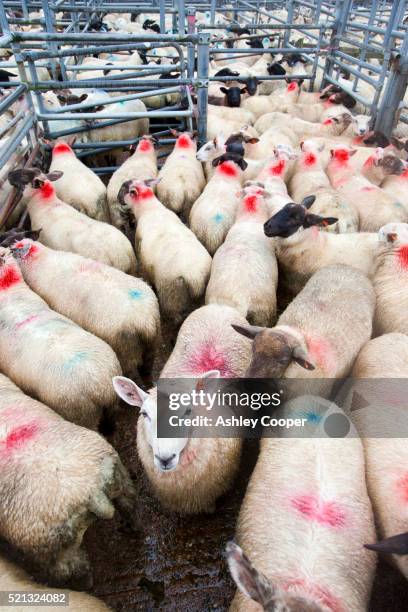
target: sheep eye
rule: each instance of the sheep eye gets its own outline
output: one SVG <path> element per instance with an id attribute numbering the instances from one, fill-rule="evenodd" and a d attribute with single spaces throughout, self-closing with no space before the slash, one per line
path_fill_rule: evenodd
<path id="1" fill-rule="evenodd" d="M 150 420 L 150 418 L 146 411 L 145 410 L 141 410 L 140 415 Z"/>

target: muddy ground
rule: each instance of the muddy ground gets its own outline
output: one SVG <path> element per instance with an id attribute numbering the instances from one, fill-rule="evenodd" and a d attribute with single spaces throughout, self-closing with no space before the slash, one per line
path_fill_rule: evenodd
<path id="1" fill-rule="evenodd" d="M 150 493 L 149 486 L 137 457 L 135 444 L 136 410 L 124 405 L 117 423 L 117 429 L 110 439 L 133 477 L 138 493 L 137 513 L 140 520 L 140 531 L 136 534 L 131 532 L 117 515 L 112 523 L 100 520 L 90 527 L 85 536 L 85 545 L 93 567 L 94 581 L 93 593 L 105 601 L 113 610 L 131 612 L 191 612 L 226 611 L 234 593 L 234 587 L 228 573 L 223 556 L 224 544 L 233 537 L 236 520 L 250 474 L 255 464 L 258 449 L 256 441 L 248 441 L 245 445 L 239 477 L 232 491 L 218 501 L 215 514 L 186 517 L 163 512 L 157 500 Z M 400 612 L 407 608 L 408 584 L 399 572 L 382 562 L 378 568 L 369 612 Z M 159 347 L 154 370 L 155 380 L 171 350 L 170 336 L 166 333 Z"/>

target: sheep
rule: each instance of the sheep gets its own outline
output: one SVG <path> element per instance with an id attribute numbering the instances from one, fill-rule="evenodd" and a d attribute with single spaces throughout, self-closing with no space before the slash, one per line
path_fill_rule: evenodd
<path id="1" fill-rule="evenodd" d="M 315 272 L 328 265 L 341 264 L 351 266 L 359 270 L 369 278 L 373 278 L 379 241 L 377 233 L 361 233 L 355 232 L 334 234 L 318 230 L 339 222 L 337 217 L 322 217 L 316 214 L 308 213 L 314 202 L 314 196 L 309 196 L 303 200 L 300 205 L 289 203 L 268 220 L 264 227 L 265 234 L 269 237 L 278 238 L 276 248 L 282 276 L 280 280 L 284 288 L 292 295 L 296 295 Z"/>
<path id="2" fill-rule="evenodd" d="M 379 243 L 374 280 L 374 284 L 377 300 L 375 319 L 375 331 L 379 334 L 394 332 L 408 333 L 408 318 L 406 314 L 406 306 L 408 306 L 407 278 L 406 273 L 408 269 L 408 223 L 390 223 L 383 226 L 379 232 Z"/>
<path id="3" fill-rule="evenodd" d="M 126 402 L 141 408 L 137 429 L 137 450 L 154 492 L 166 509 L 186 514 L 214 511 L 216 499 L 229 489 L 237 472 L 241 450 L 241 440 L 237 438 L 197 438 L 190 434 L 189 438 L 158 438 L 156 433 L 157 413 L 157 388 L 152 389 L 147 393 L 130 380 L 120 377 L 113 381 L 116 392 Z M 189 315 L 180 329 L 175 346 L 161 373 L 160 379 L 197 377 L 197 388 L 201 387 L 208 377 L 236 378 L 243 375 L 250 359 L 250 342 L 234 332 L 230 324 L 245 324 L 245 319 L 234 309 L 228 306 L 212 304 L 200 308 Z"/>
<path id="4" fill-rule="evenodd" d="M 405 222 L 408 218 L 408 211 L 401 202 L 396 202 L 391 196 L 380 188 L 374 185 L 360 173 L 356 172 L 349 163 L 350 156 L 353 155 L 353 151 L 343 146 L 338 146 L 330 152 L 332 156 L 327 168 L 327 174 L 333 187 L 337 190 L 342 200 L 356 207 L 359 217 L 359 231 L 372 232 L 377 231 L 384 225 L 393 221 Z"/>
<path id="5" fill-rule="evenodd" d="M 137 222 L 136 241 L 141 263 L 148 278 L 156 289 L 163 314 L 177 323 L 181 322 L 185 314 L 191 308 L 192 302 L 198 301 L 203 294 L 210 274 L 211 262 L 210 255 L 191 230 L 184 225 L 177 215 L 165 207 L 155 196 L 151 188 L 158 179 L 150 181 L 128 181 L 123 184 L 118 196 L 119 202 L 131 210 Z"/>
<path id="6" fill-rule="evenodd" d="M 109 612 L 110 609 L 100 600 L 86 593 L 81 593 L 60 588 L 58 590 L 43 586 L 34 582 L 25 571 L 5 558 L 0 556 L 0 590 L 3 592 L 7 591 L 22 592 L 39 592 L 39 595 L 46 591 L 43 595 L 52 594 L 55 598 L 55 605 L 36 605 L 37 612 L 57 612 L 59 608 L 56 602 L 61 601 L 65 598 L 65 601 L 69 601 L 71 611 L 77 610 L 83 612 Z M 13 604 L 14 612 L 26 612 L 28 606 L 23 605 Z"/>
<path id="7" fill-rule="evenodd" d="M 144 136 L 139 142 L 134 153 L 113 173 L 107 187 L 107 194 L 109 210 L 112 223 L 118 228 L 122 228 L 125 224 L 124 213 L 121 209 L 118 199 L 118 193 L 123 183 L 128 180 L 138 180 L 142 181 L 157 177 L 157 155 L 151 138 Z"/>
<path id="8" fill-rule="evenodd" d="M 109 213 L 107 208 L 106 195 L 106 188 L 101 179 L 78 159 L 70 146 L 64 142 L 57 142 L 53 147 L 51 164 L 49 170 L 50 173 L 62 171 L 61 177 L 55 181 L 55 190 L 58 197 L 63 199 L 65 203 L 71 205 L 76 209 L 92 218 L 100 221 L 109 222 Z"/>
<path id="9" fill-rule="evenodd" d="M 0 465 L 0 493 L 2 501 L 0 509 L 0 535 L 19 551 L 42 579 L 60 584 L 70 579 L 79 579 L 89 572 L 89 563 L 85 552 L 81 547 L 83 535 L 95 518 L 111 519 L 115 513 L 112 501 L 116 498 L 121 508 L 131 516 L 135 493 L 131 481 L 115 450 L 98 434 L 66 421 L 45 405 L 27 396 L 5 376 L 0 373 Z"/>
<path id="10" fill-rule="evenodd" d="M 276 126 L 273 126 L 264 132 L 256 142 L 249 141 L 246 145 L 246 157 L 250 159 L 263 159 L 267 158 L 271 155 L 271 151 L 277 147 L 284 146 L 288 148 L 297 149 L 298 145 L 298 139 L 293 131 L 289 128 L 285 126 L 280 127 Z M 286 178 L 288 167 L 285 167 L 285 177 Z"/>
<path id="11" fill-rule="evenodd" d="M 13 170 L 8 176 L 10 183 L 19 189 L 25 188 L 24 195 L 28 200 L 27 206 L 33 230 L 41 229 L 40 241 L 47 246 L 59 250 L 70 251 L 112 266 L 126 273 L 135 274 L 137 265 L 136 258 L 129 240 L 116 228 L 108 224 L 89 218 L 58 198 L 51 182 L 60 178 L 63 173 L 55 171 L 44 176 L 38 168 Z"/>
<path id="12" fill-rule="evenodd" d="M 342 378 L 348 373 L 360 349 L 371 338 L 375 301 L 374 291 L 371 283 L 359 270 L 343 265 L 333 265 L 321 269 L 316 272 L 279 318 L 275 327 L 267 328 L 256 326 L 234 326 L 236 331 L 254 340 L 252 361 L 245 375 L 250 378 L 306 378 L 319 379 L 316 385 L 320 394 L 330 393 L 334 378 Z"/>
<path id="13" fill-rule="evenodd" d="M 359 438 L 350 436 L 345 439 L 324 439 L 318 435 L 305 439 L 268 437 L 262 438 L 260 453 L 243 501 L 237 523 L 237 540 L 256 565 L 256 571 L 237 545 L 229 544 L 227 548 L 229 567 L 239 589 L 230 607 L 230 612 L 254 612 L 262 609 L 310 612 L 324 612 L 344 610 L 363 612 L 367 610 L 375 569 L 375 559 L 362 545 L 375 535 L 373 515 L 366 487 L 363 448 Z M 284 410 L 291 417 L 293 413 L 310 414 L 320 421 L 334 405 L 318 396 L 301 396 L 285 405 Z"/>
<path id="14" fill-rule="evenodd" d="M 303 138 L 323 136 L 329 137 L 334 136 L 338 136 L 344 132 L 350 124 L 350 114 L 346 114 L 325 119 L 323 123 L 318 124 L 305 121 L 281 112 L 271 112 L 264 115 L 257 120 L 254 127 L 257 132 L 261 134 L 265 132 L 270 127 L 278 125 L 280 127 L 284 126 L 288 127 L 297 134 L 299 138 Z"/>
<path id="15" fill-rule="evenodd" d="M 213 96 L 209 92 L 209 107 L 213 106 L 222 107 L 235 108 L 239 108 L 241 103 L 241 96 L 247 91 L 245 85 L 242 89 L 240 86 L 220 86 L 219 89 L 220 94 L 224 94 L 224 97 Z"/>
<path id="16" fill-rule="evenodd" d="M 210 141 L 222 133 L 227 137 L 232 134 L 241 131 L 243 128 L 249 137 L 258 137 L 259 135 L 258 131 L 251 125 L 243 125 L 244 122 L 227 119 L 228 118 L 219 117 L 213 112 L 207 126 L 207 137 Z"/>
<path id="17" fill-rule="evenodd" d="M 298 98 L 302 81 L 298 82 L 292 82 L 287 85 L 286 89 L 282 89 L 282 93 L 275 91 L 269 96 L 257 96 L 248 98 L 242 102 L 242 108 L 252 112 L 257 119 L 264 115 L 278 110 L 282 107 L 286 108 L 287 106 L 296 102 Z"/>
<path id="18" fill-rule="evenodd" d="M 267 211 L 263 196 L 264 191 L 258 187 L 248 187 L 242 193 L 243 198 L 238 207 L 235 223 L 229 231 L 224 242 L 216 252 L 213 259 L 210 278 L 206 292 L 206 304 L 214 303 L 225 304 L 236 308 L 251 324 L 256 325 L 266 326 L 274 323 L 276 315 L 276 293 L 278 277 L 277 263 L 273 245 L 264 234 L 263 225 L 267 218 Z"/>
<path id="19" fill-rule="evenodd" d="M 73 321 L 89 332 L 99 337 L 112 347 L 118 357 L 123 372 L 127 375 L 136 376 L 138 367 L 143 376 L 149 376 L 154 357 L 154 351 L 160 327 L 159 305 L 153 290 L 142 280 L 125 274 L 116 269 L 72 253 L 52 250 L 38 242 L 26 239 L 14 243 L 11 249 L 18 262 L 25 281 L 29 287 L 44 299 L 50 307 Z"/>
<path id="20" fill-rule="evenodd" d="M 347 396 L 345 405 L 362 439 L 365 453 L 368 491 L 372 502 L 380 538 L 387 538 L 384 542 L 368 547 L 373 550 L 398 553 L 397 545 L 398 541 L 388 541 L 388 538 L 406 530 L 406 512 L 405 497 L 407 477 L 407 452 L 406 439 L 402 433 L 406 428 L 406 387 L 405 380 L 408 376 L 408 337 L 401 333 L 387 333 L 368 342 L 361 350 L 355 362 L 352 372 L 353 384 Z M 393 555 L 392 560 L 408 579 L 408 557 Z M 362 398 L 356 406 L 356 398 Z"/>
<path id="21" fill-rule="evenodd" d="M 408 164 L 403 161 L 390 150 L 378 147 L 374 150 L 373 154 L 368 156 L 360 170 L 362 175 L 375 185 L 380 186 L 388 177 L 394 179 L 398 176 L 402 175 L 408 168 Z M 356 156 L 353 156 L 351 160 L 351 165 L 353 161 Z M 402 200 L 406 200 L 403 196 Z"/>
<path id="22" fill-rule="evenodd" d="M 139 99 L 134 99 L 107 105 L 102 109 L 94 113 L 94 118 L 91 120 L 82 120 L 81 124 L 86 125 L 90 128 L 87 132 L 83 132 L 81 138 L 81 142 L 100 142 L 115 141 L 135 139 L 149 132 L 149 118 L 145 117 L 126 121 L 120 121 L 120 115 L 126 113 L 147 113 L 146 107 L 143 101 Z M 104 115 L 118 115 L 118 122 L 114 124 L 103 127 L 98 127 L 99 124 L 104 122 Z M 105 121 L 111 121 L 111 119 L 105 119 Z"/>
<path id="23" fill-rule="evenodd" d="M 387 193 L 393 197 L 395 201 L 403 202 L 407 201 L 408 197 L 408 168 L 407 168 L 397 175 L 394 174 L 386 176 L 381 183 L 381 188 Z"/>
<path id="24" fill-rule="evenodd" d="M 239 123 L 242 125 L 247 124 L 251 124 L 255 122 L 255 115 L 251 112 L 242 108 L 233 108 L 213 105 L 209 103 L 208 108 L 209 118 L 209 122 L 211 122 L 214 115 L 218 118 L 225 119 L 228 121 Z"/>
<path id="25" fill-rule="evenodd" d="M 32 394 L 70 421 L 91 429 L 97 428 L 104 409 L 110 410 L 115 407 L 115 398 L 106 382 L 114 375 L 120 375 L 121 371 L 119 361 L 111 348 L 102 340 L 83 330 L 70 320 L 50 309 L 46 303 L 28 287 L 24 280 L 17 263 L 8 249 L 0 246 L 0 316 L 2 323 L 0 334 L 0 370 L 8 376 L 26 392 Z"/>
<path id="26" fill-rule="evenodd" d="M 201 195 L 206 183 L 202 167 L 196 157 L 197 149 L 196 144 L 188 133 L 183 133 L 178 136 L 174 149 L 165 162 L 159 173 L 160 182 L 157 187 L 157 192 L 159 200 L 168 208 L 172 211 L 178 213 L 183 213 L 186 218 L 194 201 Z"/>
<path id="27" fill-rule="evenodd" d="M 189 224 L 190 228 L 212 256 L 223 242 L 234 221 L 239 199 L 237 194 L 241 187 L 243 178 L 243 171 L 233 160 L 226 160 L 217 166 L 214 174 L 209 181 L 200 197 L 195 201 L 190 211 Z"/>

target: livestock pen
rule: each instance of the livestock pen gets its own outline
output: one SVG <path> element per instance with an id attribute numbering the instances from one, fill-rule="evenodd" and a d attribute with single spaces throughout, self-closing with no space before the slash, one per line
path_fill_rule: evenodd
<path id="1" fill-rule="evenodd" d="M 356 433 L 347 448 L 335 433 L 320 424 L 338 406 L 364 441 L 369 438 L 370 422 L 353 416 L 354 378 L 408 378 L 405 316 L 408 189 L 400 179 L 408 174 L 408 0 L 230 0 L 0 0 L 0 472 L 0 594 L 0 609 L 6 603 L 1 591 L 57 590 L 69 594 L 71 610 L 188 611 L 273 609 L 390 612 L 403 610 L 408 597 L 406 555 L 377 554 L 362 547 L 408 530 L 405 428 L 394 429 L 387 446 L 361 445 Z M 177 441 L 154 432 L 160 385 L 197 377 L 197 390 L 207 388 L 206 377 L 239 378 L 278 380 L 279 394 L 289 393 L 286 378 L 316 378 L 310 411 L 285 403 L 308 422 L 321 455 L 292 434 L 285 455 L 273 439 L 243 434 L 243 447 L 206 436 Z M 37 424 L 11 411 L 25 402 L 25 416 L 47 410 L 63 432 L 59 448 L 48 433 L 49 447 L 36 440 Z M 31 544 L 29 524 L 37 509 L 15 485 L 28 478 L 24 491 L 43 487 L 41 536 L 52 532 L 48 544 Z M 59 473 L 72 477 L 79 491 L 75 501 L 53 493 Z M 264 577 L 262 594 L 245 581 L 257 574 L 230 543 L 235 538 Z M 395 468 L 400 506 L 392 499 L 389 524 L 384 506 L 392 496 L 383 473 Z M 43 460 L 32 473 L 22 455 L 27 441 Z M 54 502 L 62 520 L 52 525 L 45 509 Z M 95 440 L 100 440 L 100 467 L 90 458 Z M 283 351 L 269 369 L 266 356 L 279 345 Z M 298 494 L 286 503 L 279 493 L 294 486 Z M 386 267 L 392 252 L 399 260 L 398 272 Z M 78 334 L 78 347 L 71 355 L 68 335 Z M 32 353 L 36 362 L 27 375 L 23 370 Z M 390 305 L 394 283 L 403 288 Z M 75 599 L 82 590 L 99 599 Z M 65 216 L 43 206 L 47 199 Z M 362 210 L 371 197 L 376 210 Z M 193 471 L 202 453 L 201 473 Z M 54 551 L 64 536 L 66 549 Z M 53 361 L 57 346 L 62 362 Z M 78 452 L 75 437 L 85 441 Z M 46 318 L 46 327 L 31 328 Z M 115 391 L 123 401 L 115 406 Z"/>

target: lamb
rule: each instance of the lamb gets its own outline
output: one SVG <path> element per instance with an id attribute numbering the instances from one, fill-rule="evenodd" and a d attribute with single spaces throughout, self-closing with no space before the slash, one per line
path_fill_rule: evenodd
<path id="1" fill-rule="evenodd" d="M 118 228 L 122 228 L 125 224 L 124 214 L 118 201 L 118 193 L 123 183 L 128 180 L 138 180 L 142 181 L 157 177 L 158 170 L 157 167 L 157 155 L 151 138 L 145 135 L 139 142 L 134 153 L 113 173 L 107 188 L 107 195 L 111 221 Z"/>
<path id="2" fill-rule="evenodd" d="M 273 126 L 264 132 L 256 142 L 249 141 L 246 145 L 246 156 L 250 159 L 264 159 L 270 156 L 272 150 L 278 147 L 284 147 L 296 150 L 298 147 L 298 139 L 294 133 L 290 128 L 284 127 Z M 288 169 L 286 166 L 286 172 Z"/>
<path id="3" fill-rule="evenodd" d="M 225 241 L 218 249 L 213 259 L 210 278 L 206 293 L 206 303 L 226 304 L 236 308 L 251 324 L 256 325 L 266 326 L 274 323 L 276 315 L 276 293 L 278 277 L 277 264 L 273 245 L 264 234 L 263 225 L 267 218 L 267 211 L 263 196 L 263 190 L 258 187 L 248 187 L 242 193 L 243 198 L 239 205 L 235 223 L 229 231 Z"/>
<path id="4" fill-rule="evenodd" d="M 242 108 L 252 112 L 254 116 L 258 119 L 263 115 L 279 110 L 282 107 L 286 108 L 287 106 L 296 102 L 299 96 L 301 82 L 292 82 L 287 85 L 286 89 L 282 89 L 282 94 L 277 91 L 273 92 L 270 96 L 256 96 L 248 98 L 242 102 Z"/>
<path id="5" fill-rule="evenodd" d="M 375 329 L 377 334 L 382 334 L 392 332 L 408 333 L 408 319 L 406 307 L 408 303 L 408 278 L 407 274 L 408 266 L 408 223 L 388 223 L 379 230 L 379 246 L 376 263 L 376 269 L 374 277 L 374 284 L 377 300 L 375 319 Z"/>
<path id="6" fill-rule="evenodd" d="M 20 266 L 25 281 L 29 287 L 44 299 L 50 307 L 73 321 L 89 332 L 100 338 L 110 345 L 117 355 L 123 371 L 126 375 L 136 376 L 138 367 L 142 376 L 149 376 L 154 357 L 156 343 L 160 328 L 160 319 L 158 301 L 152 289 L 142 280 L 125 274 L 116 269 L 72 253 L 52 250 L 38 242 L 24 239 L 14 243 L 11 249 Z"/>
<path id="7" fill-rule="evenodd" d="M 375 185 L 382 185 L 387 178 L 394 180 L 405 173 L 408 168 L 408 164 L 400 159 L 398 156 L 393 153 L 392 148 L 388 149 L 377 147 L 372 154 L 368 156 L 360 169 L 362 175 Z M 405 195 L 403 192 L 401 200 L 405 200 Z M 350 163 L 352 164 L 355 157 L 358 156 L 353 156 Z M 392 191 L 390 195 L 394 195 Z M 399 189 L 396 193 L 399 194 Z"/>
<path id="8" fill-rule="evenodd" d="M 408 557 L 399 556 L 398 543 L 403 541 L 403 537 L 393 541 L 387 539 L 406 530 L 407 524 L 405 496 L 407 477 L 407 448 L 405 434 L 401 433 L 406 429 L 406 387 L 405 380 L 408 376 L 408 337 L 401 333 L 387 333 L 368 342 L 359 353 L 352 371 L 353 384 L 346 399 L 346 407 L 363 441 L 365 454 L 368 491 L 373 505 L 379 537 L 387 540 L 368 547 L 379 552 L 396 552 L 391 559 L 408 579 Z M 356 397 L 359 401 L 359 410 L 355 409 Z"/>
<path id="9" fill-rule="evenodd" d="M 282 275 L 280 281 L 290 295 L 296 295 L 316 271 L 329 265 L 342 264 L 354 267 L 370 279 L 374 274 L 379 241 L 377 233 L 359 233 L 355 232 L 334 234 L 319 230 L 338 222 L 337 217 L 324 217 L 306 212 L 313 206 L 314 196 L 309 196 L 303 200 L 300 205 L 289 203 L 267 221 L 264 227 L 265 234 L 269 237 L 278 238 L 276 248 Z"/>
<path id="10" fill-rule="evenodd" d="M 126 273 L 135 274 L 137 265 L 136 258 L 129 240 L 116 228 L 108 224 L 89 218 L 58 198 L 55 189 L 51 183 L 62 176 L 62 172 L 53 172 L 45 175 L 37 168 L 14 170 L 8 174 L 10 183 L 19 189 L 25 188 L 24 196 L 28 199 L 28 210 L 33 230 L 41 229 L 40 241 L 47 246 L 59 250 L 70 251 L 112 266 Z"/>
<path id="11" fill-rule="evenodd" d="M 146 107 L 143 101 L 139 99 L 134 99 L 107 105 L 102 109 L 94 113 L 94 118 L 90 120 L 82 120 L 82 125 L 86 124 L 90 129 L 82 134 L 82 142 L 103 142 L 135 139 L 149 132 L 149 127 L 150 123 L 148 117 L 137 118 L 127 121 L 121 121 L 120 116 L 125 113 L 147 113 Z M 114 124 L 102 127 L 97 126 L 102 123 L 112 121 L 111 119 L 106 119 L 104 115 L 117 115 L 119 120 Z"/>
<path id="12" fill-rule="evenodd" d="M 169 209 L 177 213 L 183 213 L 186 218 L 190 211 L 191 206 L 200 195 L 204 188 L 206 183 L 202 167 L 196 157 L 197 149 L 196 144 L 188 133 L 183 133 L 178 136 L 174 149 L 165 162 L 159 173 L 160 182 L 157 188 L 158 199 Z"/>
<path id="13" fill-rule="evenodd" d="M 217 166 L 214 174 L 209 181 L 200 197 L 196 200 L 190 212 L 189 224 L 191 229 L 212 256 L 223 242 L 234 221 L 239 200 L 238 193 L 242 185 L 243 171 L 234 161 L 228 159 Z"/>
<path id="14" fill-rule="evenodd" d="M 1 423 L 0 444 L 0 493 L 2 501 L 0 509 L 0 535 L 23 555 L 25 560 L 41 579 L 61 584 L 69 580 L 84 578 L 90 569 L 86 553 L 81 547 L 83 535 L 95 518 L 111 519 L 115 513 L 112 502 L 115 498 L 120 506 L 132 519 L 135 492 L 129 477 L 116 452 L 100 435 L 66 421 L 45 405 L 27 396 L 5 376 L 0 373 L 0 419 Z M 45 376 L 46 372 L 44 367 L 40 375 Z"/>
<path id="15" fill-rule="evenodd" d="M 345 202 L 355 206 L 359 216 L 359 231 L 372 232 L 377 231 L 384 225 L 390 222 L 404 222 L 408 220 L 408 211 L 400 202 L 396 202 L 391 196 L 380 188 L 374 185 L 360 173 L 356 172 L 349 163 L 350 156 L 353 155 L 353 151 L 342 146 L 340 146 L 331 151 L 332 156 L 326 171 L 331 183 Z"/>
<path id="16" fill-rule="evenodd" d="M 98 176 L 77 158 L 74 152 L 70 146 L 64 142 L 58 142 L 53 146 L 52 159 L 49 172 L 53 173 L 62 171 L 60 178 L 55 181 L 55 190 L 58 197 L 76 209 L 94 219 L 106 222 L 110 221 L 106 198 L 106 187 Z"/>
<path id="17" fill-rule="evenodd" d="M 398 174 L 394 174 L 386 176 L 381 183 L 381 188 L 387 193 L 394 198 L 394 201 L 402 202 L 405 203 L 408 199 L 408 166 L 402 172 Z"/>
<path id="18" fill-rule="evenodd" d="M 344 132 L 350 124 L 351 120 L 351 114 L 346 114 L 325 119 L 323 123 L 318 124 L 305 121 L 281 112 L 271 112 L 264 115 L 257 120 L 254 127 L 257 132 L 262 134 L 269 128 L 277 125 L 280 127 L 284 126 L 289 128 L 298 135 L 299 138 L 318 137 L 318 136 L 327 137 L 338 136 Z"/>
<path id="19" fill-rule="evenodd" d="M 158 179 L 150 181 L 128 181 L 123 184 L 118 196 L 119 202 L 124 206 L 128 206 L 137 220 L 136 241 L 142 265 L 147 276 L 156 289 L 163 314 L 178 324 L 194 302 L 198 301 L 203 294 L 210 274 L 211 260 L 210 255 L 191 230 L 184 225 L 177 215 L 165 207 L 155 196 L 151 188 Z"/>
<path id="20" fill-rule="evenodd" d="M 260 609 L 277 611 L 327 612 L 340 610 L 367 611 L 375 568 L 375 559 L 363 546 L 367 539 L 374 537 L 375 531 L 372 510 L 366 487 L 364 458 L 362 444 L 358 436 L 344 439 L 325 439 L 318 435 L 306 439 L 285 437 L 280 439 L 266 437 L 262 439 L 259 457 L 251 477 L 238 519 L 236 539 L 256 565 L 256 571 L 238 546 L 229 543 L 227 548 L 228 560 L 232 575 L 240 590 L 236 595 L 229 612 L 254 612 Z M 320 397 L 302 396 L 285 405 L 284 410 L 291 417 L 294 411 L 313 415 L 320 421 L 334 406 Z M 299 479 L 299 465 L 303 475 Z"/>
<path id="21" fill-rule="evenodd" d="M 218 118 L 225 119 L 228 121 L 239 123 L 242 125 L 247 124 L 253 124 L 256 118 L 253 113 L 243 108 L 233 108 L 213 105 L 209 103 L 208 107 L 209 119 L 210 123 L 215 115 Z"/>
<path id="22" fill-rule="evenodd" d="M 306 378 L 321 379 L 316 386 L 323 389 L 318 394 L 329 393 L 335 378 L 342 378 L 349 372 L 360 349 L 371 338 L 375 301 L 375 296 L 371 283 L 360 271 L 348 266 L 333 264 L 316 272 L 279 318 L 275 327 L 269 328 L 254 326 L 235 326 L 236 331 L 253 340 L 253 352 L 251 364 L 245 375 L 250 378 Z M 299 366 L 308 371 L 300 370 Z"/>
<path id="23" fill-rule="evenodd" d="M 227 137 L 232 134 L 238 132 L 244 128 L 249 137 L 258 137 L 259 133 L 254 127 L 242 124 L 245 122 L 232 120 L 220 117 L 213 113 L 211 116 L 211 121 L 208 122 L 207 129 L 207 137 L 210 141 L 222 133 Z"/>
<path id="24" fill-rule="evenodd" d="M 110 411 L 115 405 L 115 397 L 107 383 L 110 377 L 121 373 L 120 365 L 116 356 L 110 347 L 100 339 L 83 330 L 70 320 L 50 309 L 47 304 L 26 285 L 16 261 L 8 249 L 0 247 L 0 316 L 2 323 L 0 334 L 0 369 L 26 392 L 32 394 L 70 421 L 91 429 L 96 429 L 102 416 L 104 408 Z"/>
<path id="25" fill-rule="evenodd" d="M 90 595 L 64 589 L 53 589 L 33 582 L 25 571 L 5 558 L 0 556 L 0 587 L 1 591 L 36 592 L 44 592 L 49 593 L 56 597 L 55 602 L 60 601 L 60 595 L 68 600 L 72 611 L 77 610 L 83 612 L 109 612 L 110 609 L 100 600 Z M 49 605 L 36 605 L 36 612 L 58 612 L 59 606 L 55 603 L 55 606 Z M 26 612 L 28 606 L 23 605 L 13 604 L 14 612 Z"/>
<path id="26" fill-rule="evenodd" d="M 137 430 L 137 447 L 139 456 L 155 493 L 165 508 L 186 514 L 214 511 L 216 499 L 230 488 L 237 471 L 241 452 L 241 440 L 221 437 L 213 438 L 200 438 L 191 436 L 187 438 L 158 438 L 156 433 L 157 413 L 157 392 L 155 388 L 146 393 L 130 380 L 120 377 L 113 380 L 117 394 L 127 403 L 141 407 Z M 250 342 L 233 331 L 231 323 L 245 324 L 245 319 L 234 309 L 228 306 L 212 304 L 193 311 L 180 328 L 176 344 L 160 375 L 161 379 L 198 377 L 197 386 L 202 387 L 207 378 L 220 376 L 228 378 L 242 377 L 250 359 Z"/>

